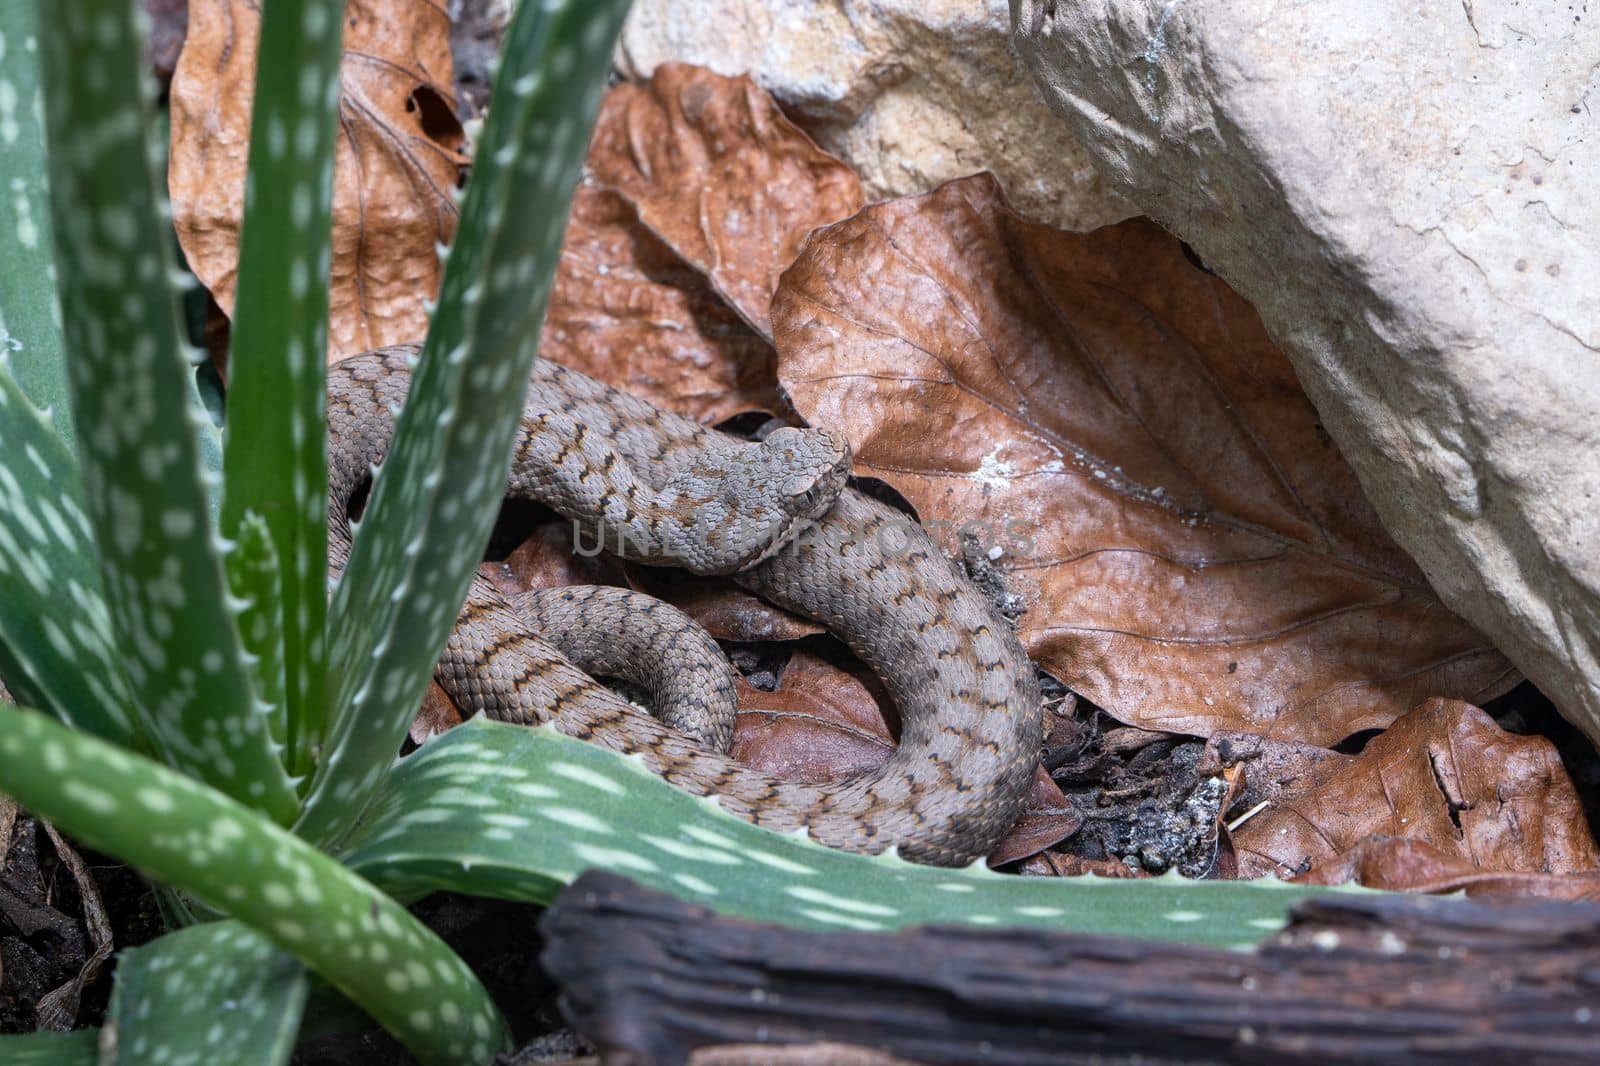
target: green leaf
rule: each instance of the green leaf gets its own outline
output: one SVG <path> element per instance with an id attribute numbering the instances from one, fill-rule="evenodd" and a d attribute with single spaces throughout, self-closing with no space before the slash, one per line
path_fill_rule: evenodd
<path id="1" fill-rule="evenodd" d="M 163 198 L 151 166 L 143 59 L 134 23 L 136 6 L 124 0 L 87 0 L 53 7 L 39 27 L 44 76 L 53 223 L 84 493 L 126 674 L 150 738 L 166 760 L 286 822 L 294 817 L 298 800 L 257 706 L 229 598 L 202 467 L 193 373 L 179 340 Z"/>
<path id="2" fill-rule="evenodd" d="M 331 608 L 330 678 L 336 688 L 330 734 L 297 831 L 323 844 L 335 840 L 357 819 L 394 758 L 456 617 L 495 518 L 509 468 L 511 447 L 570 203 L 626 3 L 621 0 L 545 0 L 520 6 L 510 28 L 490 110 L 421 364 Z"/>
<path id="3" fill-rule="evenodd" d="M 0 1060 L 10 1066 L 95 1066 L 99 1060 L 97 1043 L 101 1030 L 88 1029 L 66 1033 L 38 1032 L 29 1034 L 0 1036 Z"/>
<path id="4" fill-rule="evenodd" d="M 647 772 L 638 761 L 553 732 L 477 719 L 457 727 L 402 761 L 342 858 L 396 898 L 410 900 L 443 889 L 543 905 L 586 868 L 605 869 L 724 914 L 803 928 L 889 931 L 929 923 L 1070 930 L 1244 948 L 1283 926 L 1292 904 L 1333 889 L 1258 882 L 1187 881 L 1175 874 L 1153 879 L 1029 878 L 991 873 L 981 864 L 954 870 L 915 865 L 891 856 L 866 857 L 820 847 L 800 834 L 776 834 L 725 814 L 711 801 L 690 796 Z"/>
<path id="5" fill-rule="evenodd" d="M 226 1063 L 238 1066 L 276 1066 L 287 1062 L 293 1050 L 309 984 L 302 966 L 245 925 L 227 920 L 169 933 L 143 946 L 125 951 L 119 956 L 106 1030 L 116 1049 L 113 1062 L 142 1063 L 165 1062 Z"/>
<path id="6" fill-rule="evenodd" d="M 9 359 L 16 381 L 37 407 L 50 413 L 52 423 L 70 449 L 76 444 L 72 417 L 50 216 L 37 28 L 38 6 L 34 0 L 18 0 L 0 5 L 0 66 L 12 88 L 6 92 L 5 118 L 0 123 L 0 232 L 15 235 L 0 263 L 0 362 Z M 201 455 L 209 473 L 221 472 L 221 440 L 214 424 L 200 430 Z M 197 387 L 192 398 L 198 410 L 206 410 Z"/>
<path id="7" fill-rule="evenodd" d="M 129 864 L 249 926 L 353 1000 L 427 1063 L 483 1062 L 509 1042 L 503 1022 L 484 988 L 458 956 L 398 903 L 309 844 L 218 791 L 158 764 L 57 724 L 38 712 L 0 709 L 0 790 L 90 847 Z"/>
<path id="8" fill-rule="evenodd" d="M 343 4 L 340 0 L 277 0 L 262 6 L 231 356 L 225 450 L 223 529 L 235 536 L 248 508 L 264 517 L 282 567 L 283 655 L 288 731 L 287 765 L 295 776 L 310 773 L 313 748 L 326 726 L 325 629 L 327 601 L 325 372 L 331 250 L 331 214 Z"/>
<path id="9" fill-rule="evenodd" d="M 83 494 L 76 465 L 62 440 L 4 371 L 0 371 L 0 476 L 0 675 L 19 701 L 46 709 L 57 717 L 97 736 L 133 747 L 139 734 L 104 598 L 93 538 L 82 506 Z"/>
<path id="10" fill-rule="evenodd" d="M 281 590 L 281 569 L 266 521 L 253 511 L 246 511 L 239 522 L 234 548 L 227 554 L 226 563 L 230 589 L 241 605 L 237 621 L 248 658 L 253 664 L 254 689 L 268 717 L 268 726 L 274 741 L 283 745 L 288 731 L 284 695 L 285 684 L 283 610 Z"/>
<path id="11" fill-rule="evenodd" d="M 5 234 L 5 255 L 0 257 L 0 359 L 8 358 L 17 382 L 38 408 L 49 410 L 55 429 L 70 448 L 73 442 L 73 428 L 64 362 L 60 307 L 56 296 L 45 162 L 45 138 L 40 116 L 37 10 L 33 0 L 0 4 L 0 141 L 0 234 Z"/>

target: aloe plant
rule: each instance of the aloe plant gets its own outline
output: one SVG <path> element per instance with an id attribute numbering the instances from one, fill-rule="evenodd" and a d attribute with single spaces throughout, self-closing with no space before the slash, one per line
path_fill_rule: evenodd
<path id="1" fill-rule="evenodd" d="M 32 394 L 0 371 L 0 676 L 28 710 L 0 711 L 0 791 L 184 896 L 184 912 L 210 919 L 122 956 L 104 1048 L 115 1059 L 286 1062 L 312 980 L 341 992 L 429 1062 L 483 1061 L 507 1043 L 504 1020 L 468 968 L 403 906 L 438 888 L 542 904 L 587 866 L 605 868 L 736 915 L 803 926 L 887 930 L 927 921 L 1043 926 L 1242 945 L 1279 926 L 1302 888 L 1147 881 L 1040 882 L 846 855 L 744 824 L 646 774 L 635 762 L 550 732 L 472 721 L 398 762 L 395 757 L 492 525 L 570 198 L 625 3 L 621 0 L 524 2 L 515 17 L 426 347 L 343 578 L 330 601 L 326 587 L 323 365 L 340 4 L 329 0 L 272 0 L 264 13 L 221 485 L 215 481 L 176 318 L 160 187 L 150 167 L 149 112 L 130 0 L 78 0 L 32 22 L 16 50 L 17 4 L 0 11 L 6 63 L 40 61 L 61 335 L 39 357 Z M 90 1039 L 35 1037 L 0 1047 L 7 1060 L 88 1061 Z M 53 424 L 39 408 L 56 373 L 74 419 Z M 312 129 L 311 138 L 262 136 L 266 128 Z M 7 317 L 19 288 L 0 287 Z"/>
<path id="2" fill-rule="evenodd" d="M 349 570 L 374 588 L 348 583 L 329 611 L 326 582 L 323 376 L 333 149 L 342 4 L 327 0 L 280 0 L 264 5 L 222 486 L 205 460 L 207 426 L 193 409 L 191 361 L 178 329 L 165 209 L 149 139 L 151 109 L 131 0 L 87 0 L 8 14 L 5 41 L 43 88 L 46 152 L 60 335 L 31 365 L 34 379 L 65 378 L 73 421 L 53 426 L 7 374 L 0 380 L 0 675 L 20 700 L 61 720 L 21 711 L 0 714 L 0 788 L 233 923 L 242 933 L 143 949 L 145 958 L 179 960 L 197 985 L 226 986 L 233 975 L 261 969 L 265 951 L 295 974 L 273 1009 L 297 1016 L 307 971 L 342 991 L 428 1061 L 484 1060 L 508 1040 L 496 1007 L 460 959 L 380 889 L 322 850 L 352 826 L 382 783 L 467 585 L 508 466 L 518 409 L 513 383 L 526 377 L 570 198 L 625 4 L 555 1 L 523 6 L 509 29 L 497 97 L 419 377 Z M 164 1053 L 211 1056 L 199 1016 L 119 982 L 118 997 L 138 997 L 137 1017 L 156 1016 Z M 282 1061 L 291 1042 L 250 1038 L 236 1061 Z M 330 648 L 340 656 L 336 683 L 325 668 Z M 20 288 L 0 289 L 9 318 Z M 286 127 L 316 136 L 267 136 Z M 519 291 L 485 281 L 512 276 Z"/>
<path id="3" fill-rule="evenodd" d="M 5 256 L 0 258 L 0 355 L 25 393 L 40 407 L 49 409 L 56 431 L 70 443 L 73 431 L 61 345 L 61 318 L 52 280 L 55 272 L 44 164 L 44 139 L 38 102 L 37 13 L 33 3 L 0 5 L 0 71 L 5 71 L 9 135 L 0 134 L 6 148 L 0 155 L 0 231 L 8 235 Z"/>

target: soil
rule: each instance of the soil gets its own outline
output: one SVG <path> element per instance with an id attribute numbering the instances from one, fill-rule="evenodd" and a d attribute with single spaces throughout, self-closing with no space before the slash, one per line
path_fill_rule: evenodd
<path id="1" fill-rule="evenodd" d="M 33 817 L 20 813 L 13 828 L 0 879 L 0 1032 L 30 1032 L 38 1028 L 38 1004 L 46 995 L 71 983 L 90 960 L 93 950 L 81 892 L 41 826 Z M 79 850 L 99 896 L 98 904 L 109 919 L 115 950 L 141 945 L 163 932 L 162 921 L 151 888 L 128 867 L 116 864 L 93 852 Z M 106 967 L 81 990 L 74 1027 L 99 1025 L 109 1000 L 111 967 Z"/>
<path id="2" fill-rule="evenodd" d="M 1222 877 L 1230 871 L 1218 868 L 1217 825 L 1229 789 L 1221 778 L 1202 775 L 1198 768 L 1206 745 L 1197 739 L 1122 727 L 1092 703 L 1079 697 L 1071 719 L 1056 722 L 1048 735 L 1043 763 L 1082 825 L 1062 843 L 1019 866 L 1019 873 L 1068 874 L 1091 869 L 1104 874 L 1120 866 L 1129 876 L 1160 874 L 1174 868 L 1190 878 Z M 1044 674 L 1046 699 L 1066 688 Z"/>

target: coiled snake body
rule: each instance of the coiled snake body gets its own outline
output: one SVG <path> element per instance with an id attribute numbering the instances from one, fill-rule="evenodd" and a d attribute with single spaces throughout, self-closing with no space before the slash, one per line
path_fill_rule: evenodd
<path id="1" fill-rule="evenodd" d="M 710 637 L 672 607 L 627 590 L 593 587 L 540 590 L 509 601 L 482 578 L 475 580 L 435 675 L 462 710 L 520 724 L 550 722 L 562 733 L 642 756 L 646 767 L 689 793 L 714 796 L 732 814 L 780 831 L 804 826 L 823 844 L 871 854 L 895 847 L 909 860 L 942 865 L 965 864 L 986 855 L 1012 822 L 1030 783 L 1041 740 L 1040 696 L 1032 667 L 1010 628 L 915 522 L 845 486 L 849 453 L 835 436 L 817 431 L 779 430 L 758 445 L 710 430 L 542 359 L 532 374 L 507 495 L 535 497 L 642 562 L 687 566 L 701 573 L 729 572 L 747 590 L 826 625 L 880 676 L 900 711 L 902 726 L 897 752 L 878 769 L 836 784 L 798 784 L 743 766 L 725 754 L 734 715 L 732 670 Z M 387 452 L 395 408 L 409 388 L 408 347 L 379 350 L 343 362 L 329 370 L 330 555 L 337 570 L 349 556 L 349 501 Z M 645 685 L 663 721 L 647 717 L 577 667 Z"/>

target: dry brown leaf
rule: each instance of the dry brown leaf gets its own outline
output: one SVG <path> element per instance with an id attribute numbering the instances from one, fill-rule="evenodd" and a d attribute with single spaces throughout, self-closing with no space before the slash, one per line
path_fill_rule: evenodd
<path id="1" fill-rule="evenodd" d="M 611 585 L 627 587 L 624 565 L 612 555 L 585 553 L 577 550 L 572 523 L 565 519 L 557 518 L 537 524 L 529 536 L 502 561 L 481 563 L 479 570 L 507 598 L 531 590 L 576 585 Z"/>
<path id="2" fill-rule="evenodd" d="M 1444 852 L 1423 842 L 1406 838 L 1372 837 L 1298 880 L 1305 883 L 1332 884 L 1354 882 L 1370 887 L 1406 892 L 1440 894 L 1463 892 L 1472 899 L 1487 901 L 1540 898 L 1573 901 L 1600 901 L 1600 869 L 1561 874 L 1486 871 L 1476 868 L 1468 857 Z"/>
<path id="3" fill-rule="evenodd" d="M 1389 539 L 1254 311 L 1225 285 L 1188 263 L 1177 241 L 1143 220 L 1076 235 L 1025 222 L 1009 211 L 991 177 L 979 174 L 923 196 L 879 204 L 812 235 L 772 304 L 782 383 L 806 420 L 848 434 L 859 474 L 883 478 L 947 533 L 969 523 L 1028 606 L 1020 630 L 1031 654 L 1056 676 L 1128 724 L 1201 736 L 1226 728 L 1323 744 L 1390 722 L 1428 695 L 1491 698 L 1515 678 L 1487 641 L 1443 608 L 1412 564 Z"/>
<path id="4" fill-rule="evenodd" d="M 1070 837 L 1082 827 L 1084 819 L 1077 809 L 1073 807 L 1045 769 L 1037 766 L 1032 786 L 1025 800 L 1024 809 L 985 861 L 991 866 L 998 867 L 1030 858 Z"/>
<path id="5" fill-rule="evenodd" d="M 1122 862 L 1114 859 L 1092 859 L 1054 851 L 1043 851 L 1020 863 L 1016 868 L 1016 872 L 1025 876 L 1041 876 L 1072 877 L 1088 875 L 1114 879 L 1137 879 L 1152 876 L 1146 872 L 1134 869 Z"/>
<path id="6" fill-rule="evenodd" d="M 1480 873 L 1571 874 L 1600 867 L 1600 849 L 1589 834 L 1581 804 L 1553 746 L 1543 737 L 1507 734 L 1483 711 L 1462 702 L 1434 698 L 1400 719 L 1356 756 L 1336 756 L 1305 765 L 1303 779 L 1232 833 L 1242 877 L 1310 875 L 1336 878 L 1360 867 L 1354 853 L 1374 837 L 1396 837 L 1433 849 L 1455 875 L 1466 869 Z M 1435 874 L 1390 866 L 1423 881 Z"/>
<path id="7" fill-rule="evenodd" d="M 586 180 L 578 187 L 540 343 L 540 355 L 625 390 L 659 406 L 711 424 L 750 410 L 773 414 L 787 410 L 777 393 L 774 350 L 714 293 L 702 273 L 687 264 L 642 225 L 626 201 Z"/>
<path id="8" fill-rule="evenodd" d="M 460 724 L 464 719 L 459 708 L 436 680 L 430 681 L 421 705 L 408 731 L 409 738 L 415 745 L 421 745 L 435 735 L 439 735 Z"/>
<path id="9" fill-rule="evenodd" d="M 589 167 L 597 182 L 618 191 L 636 208 L 640 220 L 688 262 L 696 267 L 757 332 L 771 337 L 769 305 L 779 277 L 811 229 L 853 214 L 865 202 L 859 178 L 844 164 L 821 150 L 782 114 L 770 96 L 746 77 L 728 78 L 697 67 L 669 62 L 657 68 L 648 85 L 626 83 L 613 89 L 604 102 L 590 150 Z"/>
<path id="10" fill-rule="evenodd" d="M 346 8 L 333 209 L 329 362 L 381 346 L 418 340 L 427 332 L 424 301 L 435 295 L 441 273 L 434 247 L 453 236 L 457 215 L 452 193 L 464 164 L 462 130 L 454 115 L 448 18 L 443 5 L 427 0 L 350 0 Z M 187 36 L 171 89 L 171 149 L 168 177 L 175 226 L 190 266 L 230 316 L 233 309 L 260 7 L 250 0 L 197 0 L 190 5 Z"/>
<path id="11" fill-rule="evenodd" d="M 1235 731 L 1219 731 L 1209 738 L 1199 773 L 1210 776 L 1242 768 L 1244 777 L 1236 795 L 1230 797 L 1229 806 L 1246 812 L 1305 790 L 1320 767 L 1327 763 L 1342 765 L 1348 757 L 1328 749 L 1309 744 L 1275 741 Z"/>
<path id="12" fill-rule="evenodd" d="M 669 64 L 659 68 L 649 85 L 621 84 L 608 93 L 589 149 L 588 174 L 577 192 L 541 342 L 541 354 L 671 410 L 711 423 L 748 411 L 786 416 L 787 408 L 778 393 L 768 310 L 777 279 L 810 229 L 858 210 L 863 198 L 858 179 L 844 164 L 822 152 L 784 118 L 769 96 L 745 78 L 726 78 L 698 68 Z"/>
<path id="13" fill-rule="evenodd" d="M 827 657 L 799 648 L 784 669 L 777 692 L 760 691 L 740 681 L 740 707 L 730 754 L 744 764 L 790 779 L 812 783 L 837 780 L 878 767 L 891 755 L 896 745 L 873 693 L 882 690 L 866 667 L 844 655 Z"/>

